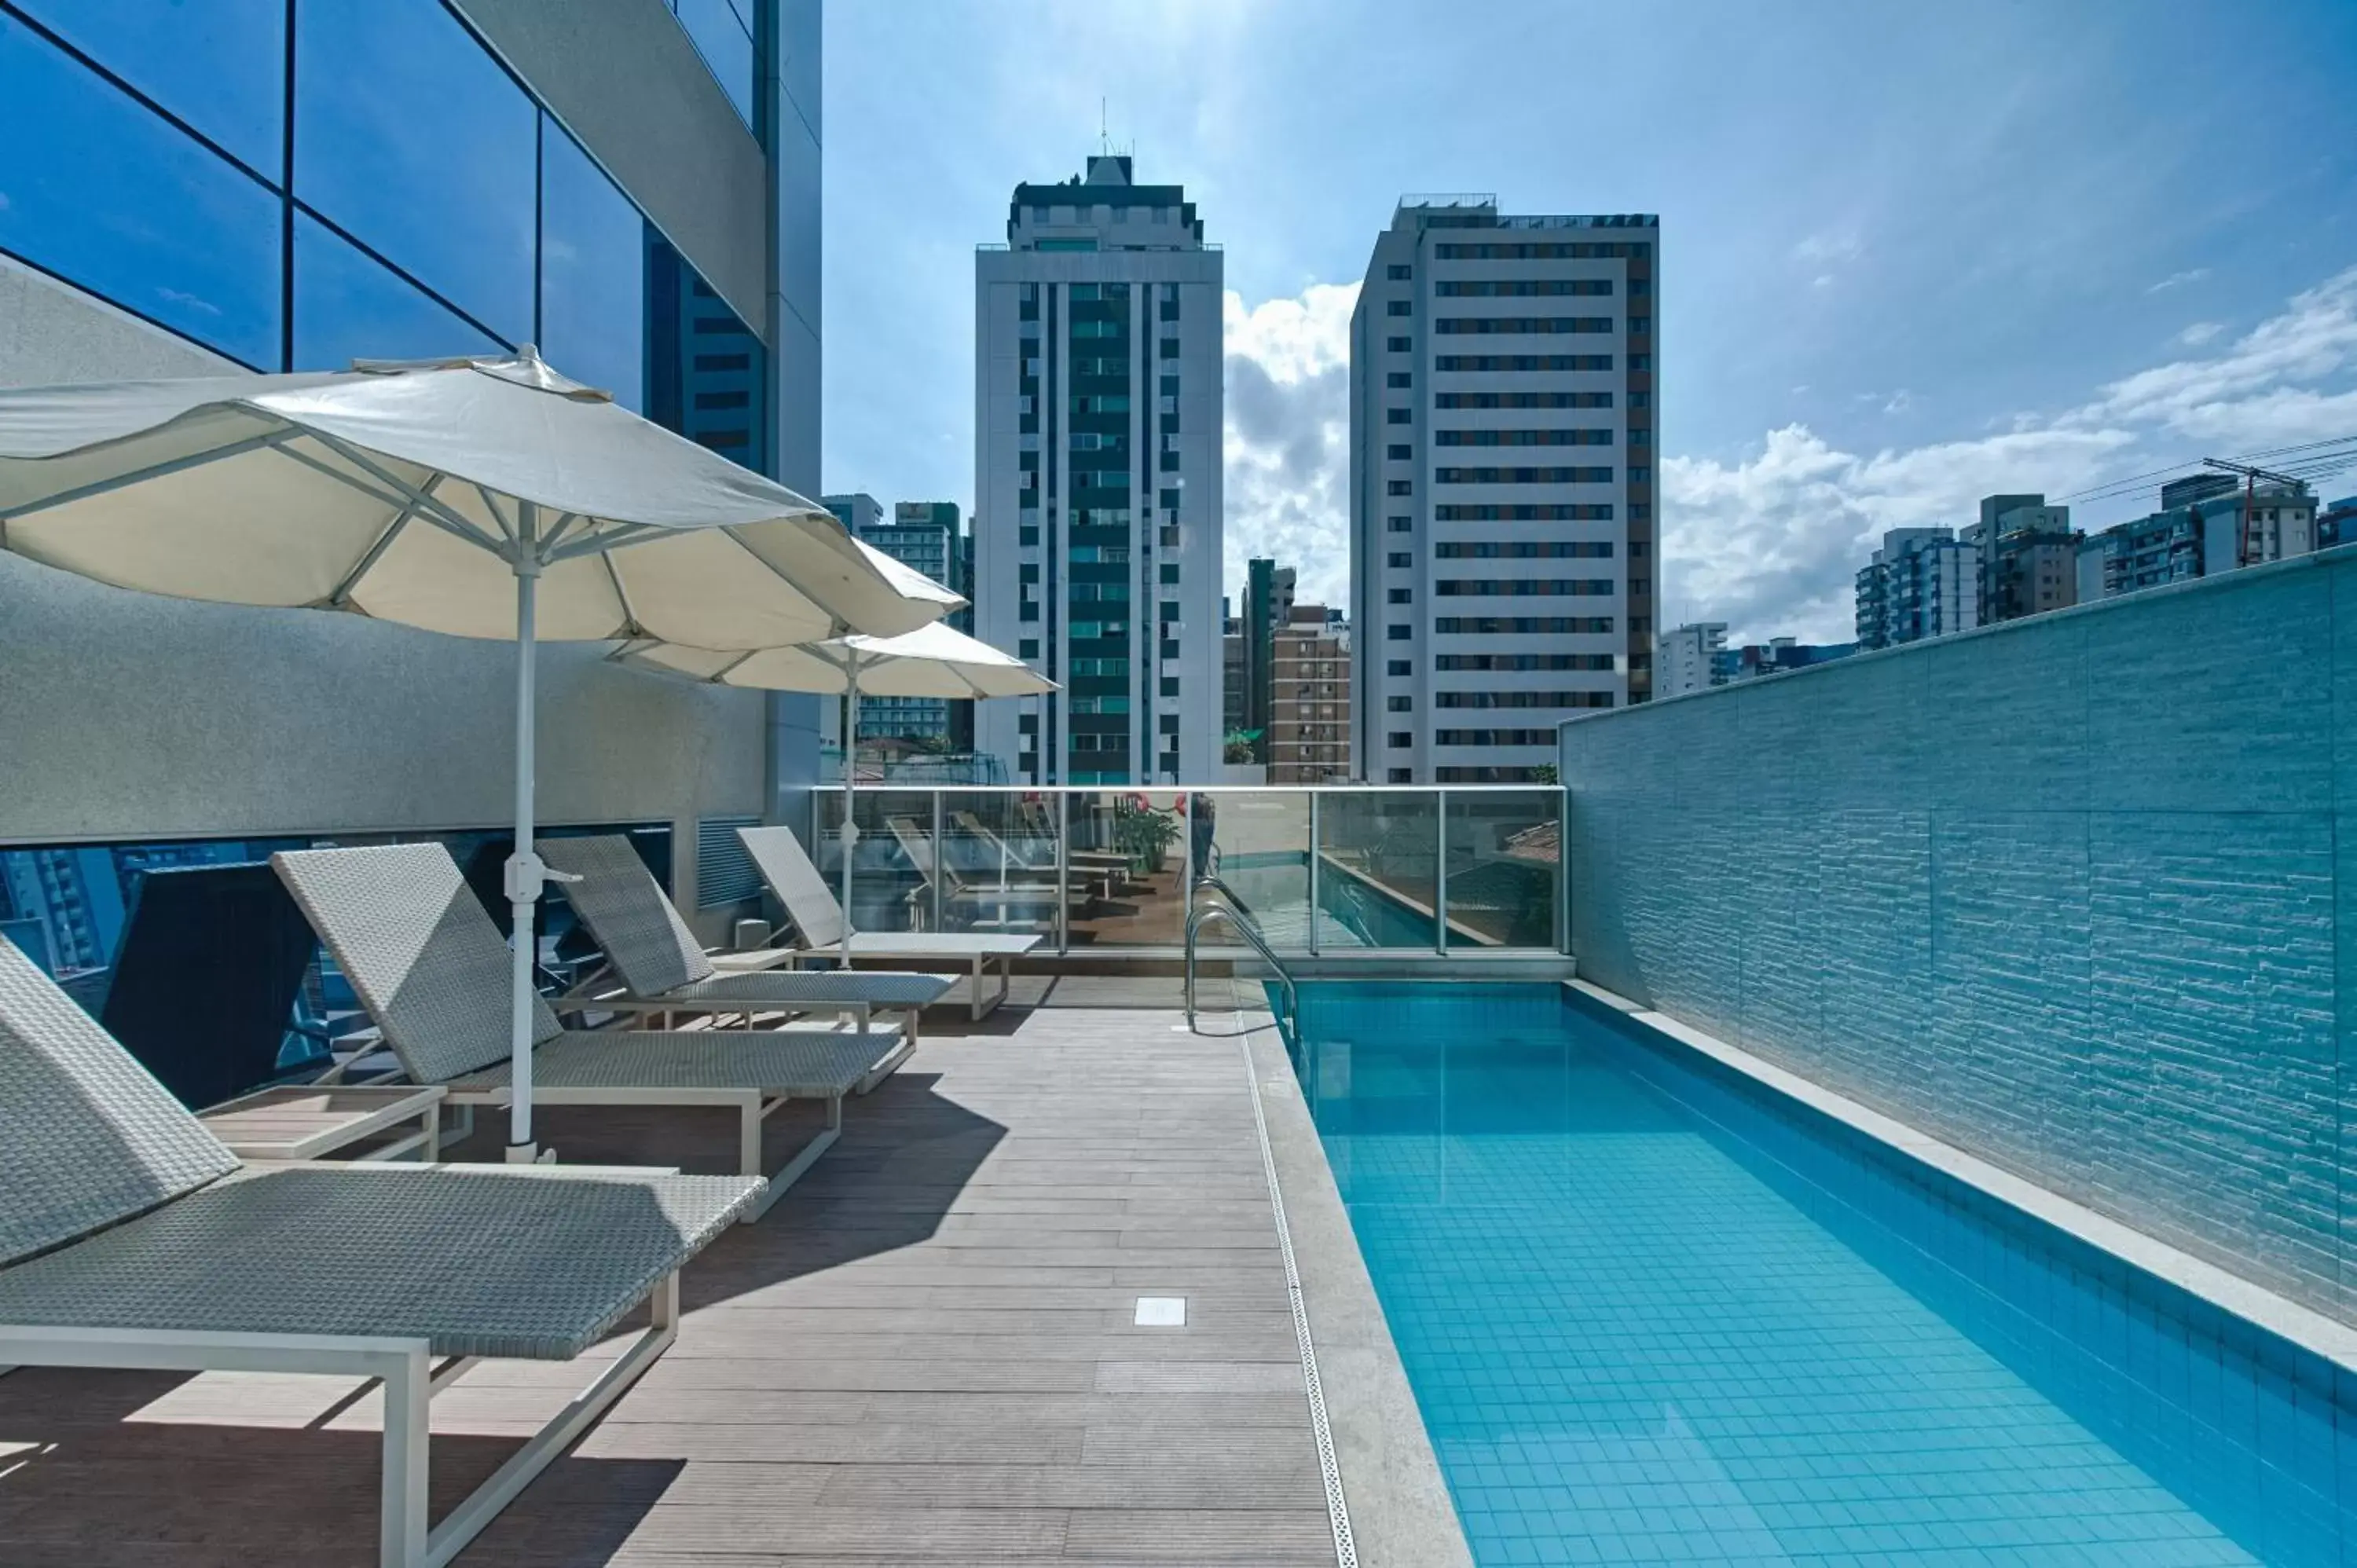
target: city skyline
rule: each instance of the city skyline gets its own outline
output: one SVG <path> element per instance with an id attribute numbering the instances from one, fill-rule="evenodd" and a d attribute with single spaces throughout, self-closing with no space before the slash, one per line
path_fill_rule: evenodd
<path id="1" fill-rule="evenodd" d="M 1726 618 L 1738 640 L 1846 638 L 1853 571 L 1887 529 L 1967 522 L 1979 495 L 2018 489 L 2061 496 L 2179 461 L 2357 432 L 2357 231 L 2356 102 L 2339 81 L 2357 50 L 2357 14 L 2316 3 L 2246 16 L 2226 5 L 2085 6 L 2064 16 L 1986 11 L 1903 19 L 1818 7 L 1765 21 L 1732 6 L 1560 19 L 1551 7 L 1503 5 L 1467 17 L 1387 6 L 1342 21 L 1332 5 L 1242 5 L 1045 7 L 1023 28 L 974 8 L 942 7 L 917 31 L 886 8 L 836 7 L 828 23 L 837 92 L 830 129 L 826 476 L 829 488 L 971 499 L 971 254 L 1017 180 L 1069 162 L 1101 124 L 1218 214 L 1227 263 L 1227 592 L 1255 553 L 1300 564 L 1305 596 L 1344 603 L 1348 324 L 1369 233 L 1409 191 L 1492 190 L 1526 211 L 1657 211 L 1684 236 L 1666 279 L 1684 305 L 1667 350 L 1661 624 Z M 2230 33 L 2268 61 L 2270 113 L 2245 114 L 2231 93 L 2175 93 L 2186 49 Z M 1397 127 L 1394 57 L 1462 74 L 1478 56 L 1495 88 L 1458 112 Z M 1583 134 L 1553 129 L 1548 64 L 1572 45 L 1608 68 L 1583 73 Z M 2079 508 L 2092 530 L 2151 510 L 2149 495 Z M 1811 107 L 1792 82 L 1846 66 L 1839 101 Z M 1168 41 L 1149 59 L 1120 46 L 1143 25 Z M 1663 91 L 1711 113 L 1647 118 Z M 1048 79 L 1022 67 L 1050 45 L 1062 66 Z M 909 188 L 925 189 L 925 223 L 908 222 Z"/>

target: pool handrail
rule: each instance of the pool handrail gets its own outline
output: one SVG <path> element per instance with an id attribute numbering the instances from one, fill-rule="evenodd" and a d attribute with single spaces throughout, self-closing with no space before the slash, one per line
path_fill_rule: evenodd
<path id="1" fill-rule="evenodd" d="M 1236 930 L 1277 975 L 1297 1028 L 1300 1014 L 1297 987 L 1292 974 L 1252 919 L 1245 903 L 1217 876 L 1206 875 L 1197 877 L 1189 888 L 1188 911 L 1184 930 L 1184 977 L 1183 998 L 1186 1019 L 1190 1032 L 1195 1027 L 1200 929 L 1212 919 L 1222 919 Z M 1219 895 L 1225 902 L 1197 905 L 1198 894 L 1207 889 Z"/>

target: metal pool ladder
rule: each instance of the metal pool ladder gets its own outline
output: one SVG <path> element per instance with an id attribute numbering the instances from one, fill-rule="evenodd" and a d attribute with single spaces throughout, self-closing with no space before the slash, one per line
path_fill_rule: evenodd
<path id="1" fill-rule="evenodd" d="M 1297 988 L 1292 975 L 1251 918 L 1243 901 L 1217 877 L 1208 875 L 1199 878 L 1189 889 L 1184 935 L 1184 1008 L 1189 1029 L 1193 1030 L 1196 1023 L 1199 934 L 1204 926 L 1217 919 L 1232 928 L 1271 969 L 1280 981 L 1288 1011 L 1277 1018 L 1281 1031 L 1288 1015 L 1297 1028 L 1300 1013 Z M 1197 904 L 1198 894 L 1206 889 L 1217 893 L 1224 902 Z"/>

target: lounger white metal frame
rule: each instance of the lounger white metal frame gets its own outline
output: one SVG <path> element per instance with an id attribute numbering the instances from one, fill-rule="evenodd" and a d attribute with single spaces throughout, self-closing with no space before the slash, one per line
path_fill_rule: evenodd
<path id="1" fill-rule="evenodd" d="M 107 1329 L 0 1325 L 0 1365 L 180 1371 L 246 1371 L 353 1376 L 382 1380 L 384 1404 L 380 1540 L 382 1568 L 442 1568 L 468 1544 L 676 1340 L 679 1311 L 678 1272 L 672 1271 L 650 1293 L 651 1323 L 548 1423 L 437 1524 L 428 1527 L 430 1398 L 475 1361 L 471 1357 L 436 1371 L 428 1340 L 414 1338 Z M 564 1175 L 564 1167 L 510 1167 L 510 1176 L 538 1168 Z"/>
<path id="2" fill-rule="evenodd" d="M 801 947 L 763 951 L 762 961 L 790 962 L 813 958 L 823 960 L 837 950 L 846 925 L 841 906 L 788 827 L 768 826 L 736 830 L 764 881 L 791 918 Z M 1011 960 L 1039 949 L 1044 937 L 973 933 L 854 932 L 850 937 L 849 956 L 972 964 L 971 1017 L 977 1021 L 1004 1003 L 1011 992 Z M 985 970 L 995 963 L 999 981 L 996 994 L 985 997 Z"/>
<path id="3" fill-rule="evenodd" d="M 276 853 L 271 862 L 331 951 L 412 1079 L 443 1083 L 447 1105 L 506 1107 L 512 1099 L 503 1056 L 493 1051 L 496 1020 L 475 998 L 500 1002 L 492 972 L 505 959 L 496 930 L 440 844 Z M 740 1174 L 768 1177 L 768 1189 L 742 1220 L 756 1222 L 840 1138 L 843 1098 L 892 1046 L 890 1038 L 822 1031 L 662 1033 L 564 1030 L 544 1000 L 535 998 L 539 1040 L 532 1093 L 536 1104 L 600 1107 L 721 1108 L 737 1112 Z M 630 1057 L 683 1059 L 734 1050 L 762 1052 L 805 1042 L 854 1046 L 866 1058 L 840 1084 L 665 1083 L 662 1072 L 630 1071 Z M 795 1155 L 774 1171 L 762 1170 L 762 1122 L 795 1097 L 824 1100 L 824 1124 Z M 352 928 L 387 923 L 404 938 L 398 956 L 382 967 L 350 939 L 381 935 Z"/>

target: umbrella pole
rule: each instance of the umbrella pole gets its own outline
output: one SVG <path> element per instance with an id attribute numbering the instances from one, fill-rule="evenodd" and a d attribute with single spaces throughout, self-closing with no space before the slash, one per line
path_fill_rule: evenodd
<path id="1" fill-rule="evenodd" d="M 536 614 L 536 585 L 541 566 L 533 552 L 536 507 L 523 503 L 515 561 L 517 638 L 514 752 L 515 761 L 514 846 L 506 865 L 506 886 L 512 916 L 511 1024 L 511 1067 L 509 1144 L 505 1152 L 509 1163 L 532 1164 L 539 1157 L 532 1128 L 532 1078 L 536 993 L 534 980 L 536 905 L 546 875 L 534 847 Z"/>
<path id="2" fill-rule="evenodd" d="M 858 671 L 859 653 L 855 647 L 849 653 L 845 752 L 845 821 L 843 832 L 842 904 L 843 908 L 842 936 L 839 945 L 838 968 L 849 968 L 849 944 L 852 929 L 853 859 L 857 835 L 855 807 L 856 755 L 859 706 Z"/>

